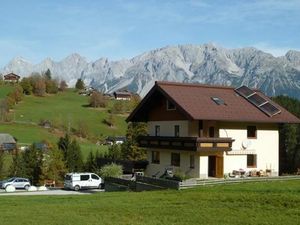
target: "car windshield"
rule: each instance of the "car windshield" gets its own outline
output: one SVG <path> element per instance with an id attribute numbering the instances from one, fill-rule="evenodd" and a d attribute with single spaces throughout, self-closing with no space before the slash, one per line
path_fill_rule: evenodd
<path id="1" fill-rule="evenodd" d="M 71 180 L 72 179 L 71 175 L 66 175 L 65 178 L 65 180 Z"/>
<path id="2" fill-rule="evenodd" d="M 11 181 L 15 180 L 15 178 L 11 178 L 7 180 L 7 182 L 11 182 Z"/>

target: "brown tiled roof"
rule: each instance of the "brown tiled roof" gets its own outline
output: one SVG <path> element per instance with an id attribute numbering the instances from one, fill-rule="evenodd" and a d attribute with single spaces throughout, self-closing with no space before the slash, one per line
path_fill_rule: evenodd
<path id="1" fill-rule="evenodd" d="M 20 76 L 16 74 L 12 73 L 11 73 L 4 75 L 4 80 L 16 80 L 20 79 Z"/>
<path id="2" fill-rule="evenodd" d="M 271 103 L 281 110 L 281 113 L 270 117 L 263 112 L 244 98 L 236 93 L 233 87 L 214 86 L 194 84 L 190 84 L 169 82 L 156 82 L 155 85 L 145 97 L 138 107 L 137 107 L 127 119 L 127 121 L 136 121 L 136 114 L 141 113 L 141 110 L 154 93 L 158 91 L 175 104 L 180 112 L 186 115 L 188 119 L 197 120 L 207 120 L 228 121 L 274 123 L 300 123 L 300 120 L 285 109 L 272 101 L 260 92 L 255 90 L 257 93 L 265 98 Z M 218 105 L 210 98 L 217 97 L 223 100 L 226 103 L 223 105 Z"/>

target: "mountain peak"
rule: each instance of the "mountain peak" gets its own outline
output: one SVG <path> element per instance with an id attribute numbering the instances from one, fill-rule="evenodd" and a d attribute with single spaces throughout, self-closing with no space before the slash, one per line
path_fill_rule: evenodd
<path id="1" fill-rule="evenodd" d="M 251 47 L 235 49 L 228 49 L 213 43 L 209 43 L 201 45 L 182 45 L 168 46 L 143 53 L 129 60 L 110 61 L 106 58 L 101 58 L 92 62 L 88 62 L 84 57 L 77 53 L 73 53 L 62 60 L 55 62 L 49 58 L 36 65 L 30 63 L 22 57 L 16 57 L 0 72 L 4 73 L 12 71 L 26 77 L 33 72 L 42 72 L 49 68 L 56 78 L 66 81 L 70 87 L 75 84 L 77 79 L 80 78 L 84 80 L 86 85 L 90 85 L 104 92 L 112 92 L 124 88 L 137 93 L 145 94 L 155 80 L 162 80 L 182 82 L 203 83 L 209 84 L 238 86 L 243 84 L 260 89 L 270 96 L 282 94 L 300 98 L 300 51 L 288 51 L 285 57 L 275 57 L 258 49 Z"/>
<path id="2" fill-rule="evenodd" d="M 26 63 L 30 64 L 32 63 L 23 57 L 21 56 L 17 56 L 13 58 L 10 62 L 11 63 Z"/>

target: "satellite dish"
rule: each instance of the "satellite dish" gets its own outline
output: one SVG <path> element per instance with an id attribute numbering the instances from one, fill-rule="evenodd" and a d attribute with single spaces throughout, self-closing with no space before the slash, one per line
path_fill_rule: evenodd
<path id="1" fill-rule="evenodd" d="M 251 145 L 251 141 L 249 140 L 244 140 L 242 143 L 242 148 L 245 149 L 249 148 Z"/>

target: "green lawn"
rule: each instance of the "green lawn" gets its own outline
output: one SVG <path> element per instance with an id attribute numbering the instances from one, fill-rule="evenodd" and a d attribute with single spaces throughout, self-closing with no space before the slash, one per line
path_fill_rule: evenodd
<path id="1" fill-rule="evenodd" d="M 275 224 L 292 225 L 300 224 L 300 181 L 272 181 L 274 182 L 239 184 L 218 186 L 212 187 L 205 187 L 189 190 L 133 193 L 131 192 L 109 193 L 101 193 L 93 195 L 83 196 L 54 196 L 0 197 L 1 225 L 28 224 L 61 224 L 65 225 L 70 224 L 105 224 L 109 225 L 114 224 L 126 224 L 131 225 L 140 224 L 159 225 L 176 224 L 180 225 L 189 224 L 215 224 L 220 225 L 227 224 L 232 225 Z"/>
<path id="2" fill-rule="evenodd" d="M 2 99 L 7 96 L 7 94 L 11 92 L 12 90 L 13 92 L 14 87 L 11 85 L 0 85 L 0 99 Z"/>
<path id="3" fill-rule="evenodd" d="M 0 133 L 9 133 L 18 139 L 18 144 L 30 144 L 34 142 L 38 142 L 46 140 L 56 144 L 62 132 L 54 133 L 37 125 L 41 120 L 49 120 L 56 125 L 63 125 L 66 127 L 77 129 L 80 122 L 84 124 L 88 130 L 89 136 L 94 138 L 93 142 L 86 139 L 78 139 L 85 159 L 90 151 L 96 152 L 97 150 L 102 152 L 107 150 L 107 146 L 96 146 L 94 142 L 96 142 L 95 137 L 125 135 L 127 125 L 125 121 L 126 115 L 120 115 L 115 118 L 116 125 L 112 128 L 102 122 L 103 120 L 108 117 L 108 108 L 95 109 L 86 106 L 88 102 L 88 97 L 79 95 L 72 90 L 68 90 L 68 91 L 45 97 L 25 96 L 22 102 L 15 106 L 14 110 L 10 112 L 10 116 L 14 122 L 10 123 L 0 123 Z M 7 85 L 3 86 L 0 86 L 0 98 L 6 96 L 13 88 L 12 86 Z M 113 105 L 113 101 L 109 101 L 109 106 Z"/>
<path id="4" fill-rule="evenodd" d="M 39 142 L 45 140 L 55 143 L 58 141 L 58 137 L 48 132 L 48 130 L 43 128 L 39 126 L 24 124 L 7 123 L 4 123 L 0 124 L 0 133 L 8 133 L 17 138 L 18 143 L 19 145 L 26 144 L 28 145 L 33 143 L 34 142 Z"/>
<path id="5" fill-rule="evenodd" d="M 116 127 L 111 128 L 102 122 L 108 116 L 107 109 L 97 109 L 86 107 L 88 101 L 88 97 L 79 95 L 72 90 L 68 90 L 68 91 L 54 95 L 45 97 L 25 96 L 24 100 L 15 107 L 14 114 L 15 121 L 32 122 L 39 123 L 41 119 L 49 120 L 57 124 L 61 124 L 77 129 L 79 121 L 83 122 L 86 125 L 89 132 L 95 136 L 104 135 L 124 135 L 127 127 L 125 120 L 125 116 L 116 116 Z"/>

